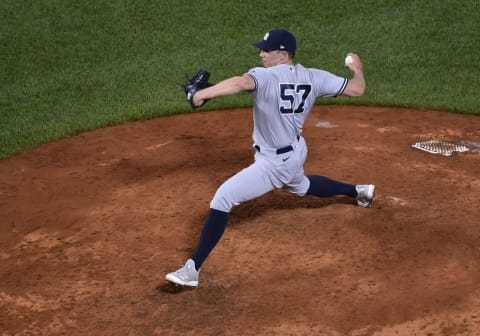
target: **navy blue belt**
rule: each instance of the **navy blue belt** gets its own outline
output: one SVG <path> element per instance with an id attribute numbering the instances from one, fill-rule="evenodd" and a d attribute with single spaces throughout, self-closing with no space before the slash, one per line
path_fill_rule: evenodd
<path id="1" fill-rule="evenodd" d="M 277 155 L 282 154 L 289 152 L 293 150 L 293 147 L 290 145 L 288 145 L 288 146 L 277 149 L 276 148 L 276 153 Z M 261 152 L 260 147 L 257 145 L 255 145 L 254 148 L 259 152 Z M 298 136 L 296 137 L 297 141 L 300 139 L 300 136 Z"/>

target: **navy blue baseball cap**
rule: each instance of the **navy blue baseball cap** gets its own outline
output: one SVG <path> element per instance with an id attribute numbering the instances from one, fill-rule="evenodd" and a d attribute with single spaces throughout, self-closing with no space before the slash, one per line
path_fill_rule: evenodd
<path id="1" fill-rule="evenodd" d="M 276 50 L 285 51 L 295 54 L 296 48 L 296 39 L 293 34 L 286 30 L 280 29 L 275 29 L 271 30 L 265 34 L 263 41 L 253 43 L 253 47 L 254 46 L 260 49 L 268 51 L 272 51 Z"/>

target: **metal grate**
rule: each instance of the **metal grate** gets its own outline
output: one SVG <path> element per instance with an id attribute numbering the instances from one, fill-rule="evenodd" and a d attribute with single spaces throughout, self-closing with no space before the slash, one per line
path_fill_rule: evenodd
<path id="1" fill-rule="evenodd" d="M 450 142 L 435 140 L 431 140 L 429 141 L 419 142 L 412 145 L 412 147 L 434 154 L 440 154 L 445 156 L 449 156 L 456 152 L 465 152 L 470 150 L 467 146 Z"/>

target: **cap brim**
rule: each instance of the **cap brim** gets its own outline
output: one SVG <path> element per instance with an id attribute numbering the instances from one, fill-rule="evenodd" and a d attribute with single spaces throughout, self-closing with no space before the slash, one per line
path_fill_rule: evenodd
<path id="1" fill-rule="evenodd" d="M 269 48 L 267 43 L 265 42 L 267 41 L 259 41 L 261 42 L 256 42 L 252 43 L 253 46 L 260 49 L 265 50 L 270 50 L 270 48 Z"/>

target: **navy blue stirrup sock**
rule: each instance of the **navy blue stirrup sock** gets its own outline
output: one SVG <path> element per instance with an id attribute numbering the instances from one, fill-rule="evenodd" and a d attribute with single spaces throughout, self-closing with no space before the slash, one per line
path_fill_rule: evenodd
<path id="1" fill-rule="evenodd" d="M 344 195 L 352 197 L 356 197 L 357 193 L 355 185 L 341 182 L 333 180 L 323 176 L 315 175 L 311 175 L 306 177 L 310 180 L 310 186 L 307 192 L 308 195 L 313 195 L 319 197 L 329 197 L 339 195 Z"/>
<path id="2" fill-rule="evenodd" d="M 210 213 L 203 227 L 199 242 L 197 247 L 191 259 L 195 260 L 195 264 L 197 271 L 198 271 L 205 260 L 216 245 L 218 243 L 224 232 L 228 221 L 229 213 L 213 209 L 210 209 Z"/>

